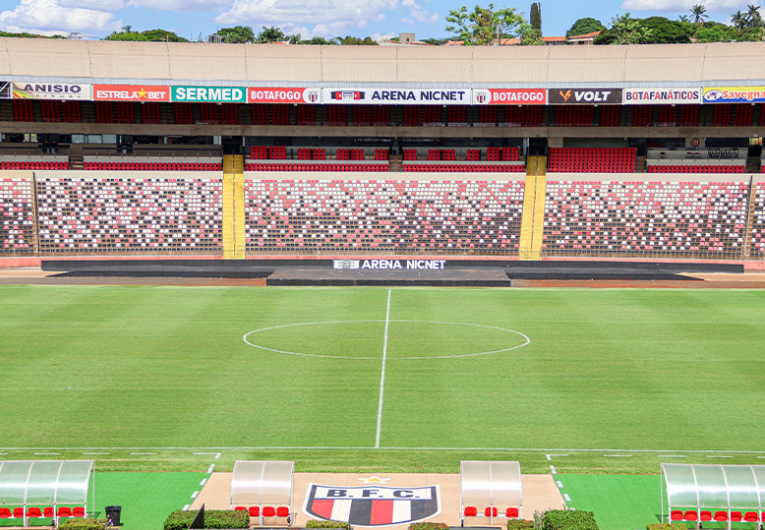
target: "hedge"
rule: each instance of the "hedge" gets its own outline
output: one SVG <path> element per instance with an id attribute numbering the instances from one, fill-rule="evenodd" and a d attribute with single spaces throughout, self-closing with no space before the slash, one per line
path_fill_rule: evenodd
<path id="1" fill-rule="evenodd" d="M 414 523 L 409 526 L 409 530 L 448 530 L 449 526 L 445 523 L 426 522 L 424 523 Z"/>
<path id="2" fill-rule="evenodd" d="M 678 523 L 652 523 L 647 525 L 647 530 L 687 530 L 686 524 Z"/>
<path id="3" fill-rule="evenodd" d="M 507 530 L 534 530 L 535 526 L 535 522 L 530 520 L 516 519 L 508 519 Z"/>
<path id="4" fill-rule="evenodd" d="M 247 511 L 224 510 L 205 510 L 205 528 L 210 529 L 244 529 L 248 528 L 250 520 L 249 515 Z M 170 514 L 164 523 L 164 530 L 186 530 L 190 525 L 198 513 L 198 510 L 188 511 L 176 510 Z"/>
<path id="5" fill-rule="evenodd" d="M 74 519 L 62 519 L 58 530 L 104 530 L 108 519 L 79 518 Z"/>
<path id="6" fill-rule="evenodd" d="M 337 521 L 331 520 L 319 520 L 309 519 L 306 524 L 306 528 L 325 529 L 341 529 L 350 530 L 350 524 L 346 522 Z"/>
<path id="7" fill-rule="evenodd" d="M 599 530 L 592 512 L 568 510 L 552 510 L 546 512 L 543 519 L 542 530 Z"/>

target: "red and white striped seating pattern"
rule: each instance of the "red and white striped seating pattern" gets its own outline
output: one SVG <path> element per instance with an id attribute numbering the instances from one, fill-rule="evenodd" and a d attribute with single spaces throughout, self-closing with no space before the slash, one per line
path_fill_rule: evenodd
<path id="1" fill-rule="evenodd" d="M 765 257 L 765 184 L 759 183 L 756 188 L 755 205 L 752 221 L 751 250 L 751 258 L 762 259 Z"/>
<path id="2" fill-rule="evenodd" d="M 420 164 L 414 163 L 403 163 L 403 172 L 499 172 L 526 172 L 525 164 L 478 164 L 462 163 L 452 164 L 424 163 Z"/>
<path id="3" fill-rule="evenodd" d="M 547 173 L 562 172 L 623 173 L 631 173 L 635 172 L 636 152 L 635 148 L 551 148 Z"/>
<path id="4" fill-rule="evenodd" d="M 332 172 L 388 172 L 388 163 L 375 164 L 369 163 L 354 163 L 350 162 L 342 163 L 323 163 L 249 163 L 245 164 L 245 171 L 309 171 Z"/>
<path id="5" fill-rule="evenodd" d="M 70 163 L 64 162 L 32 161 L 14 162 L 2 161 L 4 162 L 0 162 L 0 169 L 7 170 L 67 170 Z"/>
<path id="6" fill-rule="evenodd" d="M 101 170 L 124 171 L 135 170 L 158 171 L 222 171 L 222 164 L 218 163 L 156 162 L 84 162 L 84 170 Z"/>
<path id="7" fill-rule="evenodd" d="M 33 241 L 34 237 L 34 218 L 31 180 L 12 178 L 1 178 L 0 183 L 0 255 L 7 254 L 26 254 L 34 251 Z"/>
<path id="8" fill-rule="evenodd" d="M 383 251 L 464 254 L 517 254 L 524 189 L 523 181 L 433 181 L 245 180 L 246 243 L 248 252 L 378 252 Z"/>
<path id="9" fill-rule="evenodd" d="M 220 179 L 60 179 L 46 178 L 37 180 L 37 194 L 40 253 L 159 252 L 219 252 L 221 247 L 222 215 L 222 184 Z"/>
<path id="10" fill-rule="evenodd" d="M 543 252 L 547 255 L 569 255 L 573 254 L 671 256 L 738 258 L 742 249 L 745 226 L 748 185 L 743 183 L 669 182 L 592 182 L 550 181 L 547 185 Z"/>

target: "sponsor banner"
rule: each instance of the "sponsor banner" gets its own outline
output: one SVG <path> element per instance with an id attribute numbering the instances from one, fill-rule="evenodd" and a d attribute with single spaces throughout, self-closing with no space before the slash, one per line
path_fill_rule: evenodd
<path id="1" fill-rule="evenodd" d="M 701 104 L 701 88 L 671 88 L 649 89 L 625 89 L 623 91 L 623 104 Z"/>
<path id="2" fill-rule="evenodd" d="M 14 82 L 12 90 L 14 99 L 45 99 L 68 100 L 92 100 L 92 86 L 84 84 L 44 83 L 38 83 Z"/>
<path id="3" fill-rule="evenodd" d="M 327 104 L 371 104 L 418 105 L 441 105 L 445 104 L 458 105 L 471 105 L 471 91 L 467 89 L 342 89 L 323 88 L 322 93 L 322 103 Z"/>
<path id="4" fill-rule="evenodd" d="M 243 87 L 225 87 L 203 86 L 172 86 L 171 93 L 173 102 L 201 102 L 224 103 L 246 103 L 247 97 L 247 89 Z"/>
<path id="5" fill-rule="evenodd" d="M 337 487 L 309 484 L 303 512 L 319 519 L 347 522 L 354 526 L 382 526 L 404 524 L 423 520 L 439 514 L 441 510 L 439 491 L 439 486 L 408 488 L 399 488 L 379 486 L 369 486 L 353 487 L 341 486 Z"/>
<path id="6" fill-rule="evenodd" d="M 547 89 L 473 89 L 472 103 L 478 105 L 502 104 L 509 105 L 543 105 L 547 103 Z"/>
<path id="7" fill-rule="evenodd" d="M 0 82 L 0 99 L 8 99 L 12 98 L 12 83 L 8 82 Z"/>
<path id="8" fill-rule="evenodd" d="M 750 103 L 765 102 L 765 87 L 712 87 L 704 89 L 703 98 L 703 103 Z"/>
<path id="9" fill-rule="evenodd" d="M 296 88 L 253 87 L 248 88 L 248 103 L 304 103 L 313 104 L 320 103 L 320 89 Z"/>
<path id="10" fill-rule="evenodd" d="M 552 105 L 581 104 L 622 104 L 622 89 L 575 89 L 548 89 L 548 103 Z"/>
<path id="11" fill-rule="evenodd" d="M 350 269 L 354 270 L 359 269 L 382 270 L 444 270 L 445 266 L 446 260 L 428 260 L 424 259 L 414 260 L 406 260 L 385 259 L 381 260 L 333 260 L 333 269 Z"/>
<path id="12" fill-rule="evenodd" d="M 94 85 L 93 90 L 93 96 L 94 100 L 120 101 L 145 101 L 166 102 L 170 100 L 170 88 L 166 86 L 121 85 Z"/>

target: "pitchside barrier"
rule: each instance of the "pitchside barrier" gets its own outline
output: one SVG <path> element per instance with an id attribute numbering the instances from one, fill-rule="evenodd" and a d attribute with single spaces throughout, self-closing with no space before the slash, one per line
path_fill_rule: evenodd
<path id="1" fill-rule="evenodd" d="M 462 461 L 460 468 L 460 504 L 461 524 L 465 526 L 465 520 L 493 525 L 496 519 L 500 519 L 506 523 L 506 519 L 522 517 L 522 487 L 520 465 L 518 461 Z"/>
<path id="2" fill-rule="evenodd" d="M 251 518 L 257 518 L 257 525 L 289 525 L 294 519 L 294 461 L 247 461 L 237 460 L 234 466 L 231 484 L 231 496 L 230 505 L 231 509 L 248 512 Z"/>

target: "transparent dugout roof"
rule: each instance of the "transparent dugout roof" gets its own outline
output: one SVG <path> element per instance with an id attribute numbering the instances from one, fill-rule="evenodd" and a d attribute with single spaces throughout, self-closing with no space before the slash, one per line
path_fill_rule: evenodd
<path id="1" fill-rule="evenodd" d="M 291 506 L 294 465 L 294 461 L 247 461 L 237 460 L 234 466 L 231 487 L 231 506 Z"/>
<path id="2" fill-rule="evenodd" d="M 680 464 L 661 464 L 661 472 L 665 486 L 669 507 L 727 508 L 760 510 L 765 500 L 765 466 Z"/>
<path id="3" fill-rule="evenodd" d="M 461 461 L 461 486 L 462 504 L 466 506 L 476 506 L 521 507 L 522 490 L 520 464 L 518 461 Z"/>
<path id="4" fill-rule="evenodd" d="M 0 461 L 0 505 L 12 506 L 25 505 L 87 505 L 87 497 L 92 473 L 94 469 L 94 461 L 90 460 L 84 461 Z"/>

